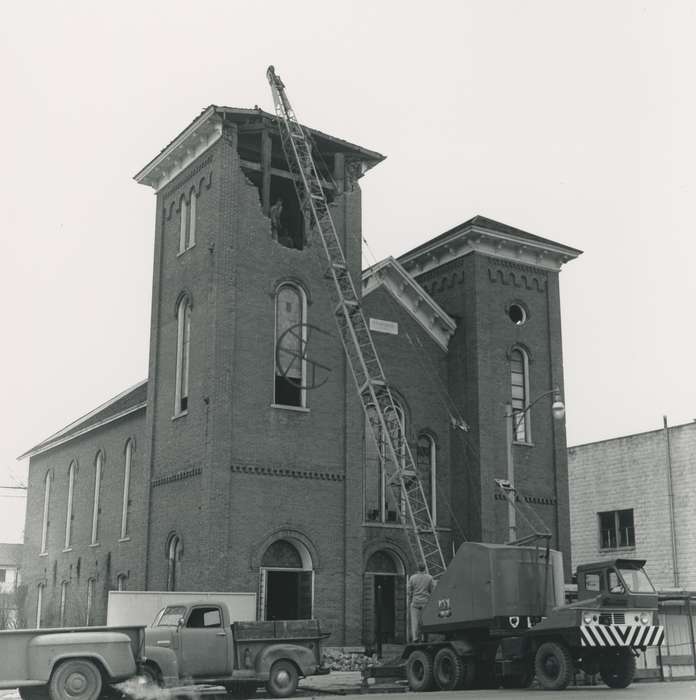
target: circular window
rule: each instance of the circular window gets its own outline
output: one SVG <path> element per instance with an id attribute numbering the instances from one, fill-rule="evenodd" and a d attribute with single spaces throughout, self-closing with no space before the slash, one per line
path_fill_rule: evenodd
<path id="1" fill-rule="evenodd" d="M 517 325 L 521 325 L 525 323 L 527 319 L 527 314 L 525 308 L 518 304 L 511 304 L 508 309 L 508 315 L 511 321 Z"/>

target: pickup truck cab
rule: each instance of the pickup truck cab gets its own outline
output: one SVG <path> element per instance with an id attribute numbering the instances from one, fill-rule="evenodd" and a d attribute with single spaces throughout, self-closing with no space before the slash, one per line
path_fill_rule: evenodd
<path id="1" fill-rule="evenodd" d="M 230 694 L 242 696 L 255 691 L 256 687 L 263 684 L 274 697 L 289 697 L 294 693 L 300 677 L 329 672 L 321 666 L 321 640 L 328 635 L 321 633 L 317 620 L 250 622 L 230 622 L 227 606 L 223 603 L 206 601 L 200 604 L 169 605 L 158 613 L 153 623 L 145 632 L 145 659 L 143 674 L 147 680 L 165 687 L 177 687 L 184 683 L 224 685 Z"/>
<path id="2" fill-rule="evenodd" d="M 0 632 L 0 689 L 18 688 L 22 700 L 96 700 L 106 685 L 120 682 L 135 675 L 144 643 L 144 626 L 130 627 L 99 627 L 26 629 Z"/>

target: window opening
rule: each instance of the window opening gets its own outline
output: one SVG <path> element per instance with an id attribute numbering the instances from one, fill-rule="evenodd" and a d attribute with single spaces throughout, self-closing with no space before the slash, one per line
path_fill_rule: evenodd
<path id="1" fill-rule="evenodd" d="M 40 582 L 37 587 L 37 598 L 36 619 L 35 626 L 37 629 L 41 628 L 42 619 L 43 597 L 43 591 L 45 584 Z"/>
<path id="2" fill-rule="evenodd" d="M 181 546 L 181 540 L 177 535 L 173 535 L 170 539 L 168 549 L 168 564 L 167 587 L 167 591 L 175 591 L 177 586 L 180 572 Z"/>
<path id="3" fill-rule="evenodd" d="M 434 439 L 429 434 L 421 434 L 418 439 L 417 458 L 418 475 L 422 485 L 426 501 L 430 509 L 433 522 L 436 523 L 436 496 L 437 492 L 436 485 L 436 444 Z"/>
<path id="4" fill-rule="evenodd" d="M 89 626 L 92 621 L 92 616 L 94 599 L 95 585 L 95 578 L 89 578 L 87 584 L 87 590 L 86 613 L 86 625 Z"/>
<path id="5" fill-rule="evenodd" d="M 99 518 L 100 510 L 100 488 L 101 482 L 103 457 L 101 451 L 96 456 L 95 465 L 94 500 L 93 505 L 93 515 L 91 539 L 91 544 L 98 544 L 98 539 Z"/>
<path id="6" fill-rule="evenodd" d="M 522 305 L 518 304 L 511 304 L 508 309 L 508 315 L 511 321 L 516 325 L 522 325 L 526 322 L 527 318 L 527 314 L 525 309 Z"/>
<path id="7" fill-rule="evenodd" d="M 73 461 L 70 465 L 68 473 L 68 491 L 67 504 L 64 548 L 67 549 L 71 547 L 71 533 L 73 510 L 73 497 L 74 489 L 75 467 L 75 462 Z"/>
<path id="8" fill-rule="evenodd" d="M 42 526 L 41 549 L 41 554 L 46 554 L 47 552 L 48 529 L 49 525 L 49 507 L 51 484 L 52 479 L 51 472 L 47 472 L 45 479 L 44 501 Z"/>
<path id="9" fill-rule="evenodd" d="M 197 202 L 198 196 L 194 188 L 190 193 L 189 220 L 189 227 L 187 248 L 190 248 L 194 246 L 196 242 L 197 207 Z"/>
<path id="10" fill-rule="evenodd" d="M 306 299 L 301 289 L 295 285 L 283 284 L 276 293 L 276 326 L 274 363 L 275 369 L 274 404 L 303 407 L 306 405 L 305 377 L 306 373 L 306 360 L 303 356 L 306 348 Z"/>
<path id="11" fill-rule="evenodd" d="M 67 598 L 67 593 L 68 585 L 67 581 L 63 581 L 61 584 L 60 610 L 59 613 L 59 626 L 61 627 L 65 626 L 65 618 Z"/>
<path id="12" fill-rule="evenodd" d="M 311 619 L 313 604 L 313 573 L 311 559 L 308 551 L 302 546 L 304 556 L 292 542 L 280 539 L 274 542 L 269 546 L 261 560 L 260 587 L 262 605 L 260 612 L 263 620 L 282 620 Z"/>
<path id="13" fill-rule="evenodd" d="M 624 509 L 615 511 L 603 512 L 598 514 L 599 519 L 600 539 L 600 548 L 605 549 L 614 549 L 622 547 L 631 547 L 635 546 L 634 522 L 633 509 Z"/>
<path id="14" fill-rule="evenodd" d="M 529 417 L 527 410 L 528 406 L 528 362 L 526 354 L 521 350 L 517 348 L 511 352 L 510 359 L 511 393 L 511 400 L 513 420 L 513 434 L 514 442 L 530 442 Z"/>
<path id="15" fill-rule="evenodd" d="M 189 218 L 188 215 L 188 205 L 185 197 L 182 195 L 180 202 L 180 230 L 179 253 L 183 253 L 186 249 L 187 245 L 187 231 Z"/>
<path id="16" fill-rule="evenodd" d="M 122 505 L 122 517 L 121 524 L 120 539 L 124 539 L 127 537 L 128 527 L 129 494 L 130 488 L 130 483 L 131 467 L 133 447 L 133 442 L 129 439 L 126 443 L 125 450 L 124 473 L 124 479 Z"/>
<path id="17" fill-rule="evenodd" d="M 128 578 L 126 574 L 119 574 L 117 577 L 117 591 L 125 591 L 127 587 L 127 578 Z"/>
<path id="18" fill-rule="evenodd" d="M 175 395 L 175 416 L 187 411 L 188 407 L 190 350 L 191 305 L 188 297 L 184 296 L 180 301 L 177 310 L 177 349 Z"/>
<path id="19" fill-rule="evenodd" d="M 218 628 L 222 626 L 220 610 L 215 607 L 202 607 L 193 609 L 190 614 L 186 626 L 188 628 Z"/>

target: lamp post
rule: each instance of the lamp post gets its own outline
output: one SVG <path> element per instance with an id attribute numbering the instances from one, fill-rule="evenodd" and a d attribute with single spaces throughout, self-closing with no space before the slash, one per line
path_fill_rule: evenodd
<path id="1" fill-rule="evenodd" d="M 556 387 L 539 395 L 521 411 L 513 412 L 512 405 L 509 401 L 506 405 L 507 447 L 507 480 L 514 487 L 514 469 L 513 450 L 514 438 L 528 411 L 539 401 L 546 396 L 553 395 L 554 399 L 551 406 L 552 415 L 555 420 L 562 420 L 565 414 L 565 406 L 560 397 L 560 389 Z M 508 505 L 508 518 L 509 542 L 517 539 L 516 513 L 514 505 L 511 501 Z"/>

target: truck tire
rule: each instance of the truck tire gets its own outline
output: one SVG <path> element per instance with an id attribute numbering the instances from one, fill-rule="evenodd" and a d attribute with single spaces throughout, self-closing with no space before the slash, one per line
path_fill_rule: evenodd
<path id="1" fill-rule="evenodd" d="M 566 688 L 572 679 L 574 671 L 572 658 L 566 646 L 559 642 L 549 641 L 541 644 L 537 650 L 535 657 L 535 674 L 542 688 L 546 690 L 561 690 Z"/>
<path id="2" fill-rule="evenodd" d="M 452 649 L 448 647 L 444 647 L 438 651 L 434 658 L 433 671 L 434 679 L 436 687 L 441 690 L 452 690 L 471 687 L 474 675 L 474 665 L 472 659 L 460 656 Z"/>
<path id="3" fill-rule="evenodd" d="M 293 695 L 297 687 L 299 679 L 297 669 L 292 662 L 285 660 L 279 660 L 274 663 L 271 668 L 269 678 L 266 684 L 266 689 L 273 697 L 282 698 L 286 698 Z"/>
<path id="4" fill-rule="evenodd" d="M 102 690 L 102 677 L 99 669 L 91 660 L 75 658 L 63 661 L 52 672 L 49 684 L 49 691 L 51 700 L 97 700 Z"/>
<path id="5" fill-rule="evenodd" d="M 418 649 L 411 652 L 406 663 L 406 675 L 409 687 L 412 691 L 419 692 L 430 690 L 432 688 L 434 679 L 433 672 L 433 661 L 431 655 L 425 651 Z"/>
<path id="6" fill-rule="evenodd" d="M 631 684 L 634 678 L 636 670 L 636 658 L 632 652 L 628 649 L 621 649 L 602 658 L 600 662 L 600 675 L 604 683 L 611 688 L 626 688 Z"/>
<path id="7" fill-rule="evenodd" d="M 163 686 L 161 675 L 158 668 L 153 665 L 155 664 L 147 663 L 142 666 L 142 667 L 138 677 L 143 687 L 149 691 Z"/>

